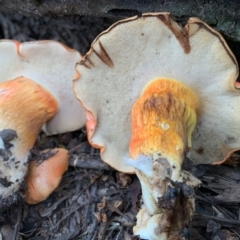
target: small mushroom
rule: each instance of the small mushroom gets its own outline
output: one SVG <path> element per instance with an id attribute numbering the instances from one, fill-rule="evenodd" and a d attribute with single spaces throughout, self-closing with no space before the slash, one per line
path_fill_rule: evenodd
<path id="1" fill-rule="evenodd" d="M 81 58 L 80 53 L 74 50 L 68 48 L 62 44 L 55 41 L 44 41 L 20 43 L 15 41 L 3 40 L 0 43 L 1 68 L 0 66 L 0 106 L 1 121 L 0 134 L 0 155 L 1 159 L 0 164 L 0 208 L 9 204 L 8 197 L 14 198 L 14 194 L 17 192 L 21 185 L 27 172 L 29 152 L 36 140 L 41 128 L 49 135 L 71 131 L 78 129 L 85 124 L 85 118 L 84 113 L 73 93 L 72 86 L 72 80 L 76 74 L 75 65 Z"/>
<path id="2" fill-rule="evenodd" d="M 238 75 L 238 65 L 234 56 L 223 38 L 219 33 L 197 18 L 190 18 L 185 27 L 179 26 L 171 17 L 169 13 L 149 13 L 134 17 L 117 22 L 98 36 L 92 44 L 90 50 L 77 66 L 77 70 L 82 73 L 74 80 L 74 91 L 87 112 L 87 131 L 89 140 L 92 145 L 101 149 L 101 156 L 103 160 L 119 171 L 132 173 L 136 172 L 141 182 L 144 206 L 137 216 L 138 220 L 133 232 L 143 238 L 154 239 L 167 239 L 179 232 L 190 218 L 194 208 L 194 202 L 190 191 L 184 191 L 185 186 L 192 187 L 198 185 L 200 181 L 181 169 L 185 154 L 188 150 L 188 156 L 197 163 L 212 163 L 225 160 L 233 152 L 240 148 L 240 121 L 238 112 L 240 101 L 240 92 L 234 85 Z M 187 200 L 185 212 L 187 217 L 176 222 L 174 215 L 179 215 L 172 210 L 179 209 L 177 197 L 181 195 Z M 166 199 L 171 199 L 169 204 Z"/>
<path id="3" fill-rule="evenodd" d="M 58 186 L 61 180 L 64 173 L 68 168 L 68 163 L 69 155 L 67 150 L 60 148 L 56 148 L 51 150 L 55 151 L 54 155 L 44 160 L 39 165 L 37 160 L 32 161 L 29 165 L 29 171 L 27 177 L 27 190 L 25 194 L 25 199 L 28 204 L 36 204 L 48 198 L 48 197 Z M 44 150 L 43 153 L 45 153 L 50 150 Z"/>

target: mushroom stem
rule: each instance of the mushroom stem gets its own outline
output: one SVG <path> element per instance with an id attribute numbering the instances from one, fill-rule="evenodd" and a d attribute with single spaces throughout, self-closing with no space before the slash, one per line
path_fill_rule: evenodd
<path id="1" fill-rule="evenodd" d="M 0 167 L 1 171 L 0 176 L 0 195 L 2 198 L 14 194 L 19 188 L 21 183 L 27 172 L 27 164 L 29 151 L 33 146 L 40 131 L 43 124 L 52 118 L 57 111 L 58 108 L 57 103 L 52 95 L 38 84 L 32 80 L 20 77 L 0 84 L 0 113 L 1 117 L 0 124 L 0 158 L 1 156 Z"/>
<path id="2" fill-rule="evenodd" d="M 185 152 L 191 145 L 191 136 L 197 120 L 196 110 L 198 105 L 196 97 L 191 90 L 186 87 L 181 83 L 171 79 L 159 78 L 149 83 L 145 88 L 142 94 L 137 100 L 133 106 L 131 114 L 132 130 L 132 134 L 129 146 L 129 152 L 134 161 L 128 160 L 128 163 L 136 168 L 136 173 L 140 180 L 142 188 L 143 199 L 145 207 L 145 215 L 149 215 L 148 218 L 157 214 L 165 212 L 165 208 L 160 206 L 159 199 L 163 199 L 168 193 L 170 187 L 174 188 L 171 182 L 186 182 L 185 177 L 188 174 L 181 170 Z M 198 185 L 199 181 L 189 174 L 187 184 L 193 186 Z M 143 227 L 135 228 L 135 232 Z M 171 208 L 175 208 L 175 202 Z M 168 211 L 165 215 L 169 215 Z"/>
<path id="3" fill-rule="evenodd" d="M 156 79 L 148 84 L 145 88 L 141 96 L 137 100 L 133 106 L 131 115 L 132 123 L 132 134 L 129 149 L 131 157 L 135 158 L 141 155 L 151 156 L 153 159 L 164 158 L 171 159 L 172 168 L 179 170 L 181 166 L 182 160 L 184 153 L 188 147 L 191 147 L 191 135 L 196 123 L 196 115 L 197 101 L 195 96 L 192 91 L 179 82 L 169 79 Z M 179 178 L 179 176 L 175 176 L 174 178 Z"/>

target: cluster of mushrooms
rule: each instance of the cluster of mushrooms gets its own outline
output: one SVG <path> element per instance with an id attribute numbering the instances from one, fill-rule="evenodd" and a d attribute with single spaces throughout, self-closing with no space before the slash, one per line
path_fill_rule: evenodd
<path id="1" fill-rule="evenodd" d="M 194 209 L 193 187 L 198 186 L 201 182 L 181 167 L 186 155 L 196 163 L 218 164 L 224 162 L 230 154 L 240 148 L 240 117 L 238 110 L 240 103 L 239 85 L 236 81 L 238 74 L 238 65 L 235 57 L 219 33 L 197 18 L 190 18 L 185 27 L 178 25 L 171 17 L 169 13 L 147 13 L 117 22 L 98 36 L 92 44 L 88 53 L 83 57 L 76 51 L 54 41 L 45 41 L 21 43 L 7 40 L 0 41 L 0 53 L 3 59 L 0 69 L 0 112 L 1 116 L 0 135 L 0 205 L 7 204 L 17 193 L 27 178 L 27 188 L 24 199 L 30 204 L 34 204 L 45 199 L 59 183 L 62 175 L 68 167 L 68 152 L 63 149 L 56 149 L 53 155 L 38 165 L 33 161 L 29 163 L 30 152 L 41 130 L 50 135 L 76 130 L 86 125 L 89 143 L 93 146 L 101 150 L 101 159 L 120 172 L 136 174 L 141 182 L 143 205 L 137 216 L 137 223 L 133 230 L 134 234 L 149 240 L 181 239 L 181 233 L 191 219 Z M 54 168 L 56 182 L 52 183 L 48 178 L 49 171 Z"/>

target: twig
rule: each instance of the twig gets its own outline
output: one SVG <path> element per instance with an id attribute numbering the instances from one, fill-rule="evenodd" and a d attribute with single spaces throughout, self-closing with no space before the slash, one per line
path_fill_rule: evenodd
<path id="1" fill-rule="evenodd" d="M 83 168 L 99 170 L 105 170 L 110 171 L 113 169 L 105 163 L 99 157 L 87 155 L 85 156 L 72 156 L 69 161 L 69 166 Z"/>
<path id="2" fill-rule="evenodd" d="M 87 142 L 82 142 L 84 143 L 81 143 L 76 146 L 70 150 L 69 149 L 69 154 L 72 154 L 77 150 L 81 148 L 82 148 L 82 145 L 83 147 L 86 143 Z"/>
<path id="3" fill-rule="evenodd" d="M 212 220 L 221 224 L 222 226 L 227 227 L 231 227 L 235 226 L 236 227 L 240 227 L 240 221 L 232 219 L 226 219 L 213 216 L 201 215 L 195 215 L 192 221 L 192 226 L 194 226 L 198 227 L 203 226 L 205 227 L 208 223 L 209 220 Z"/>
<path id="4" fill-rule="evenodd" d="M 18 209 L 17 222 L 14 227 L 13 239 L 15 240 L 19 239 L 19 226 L 21 218 L 22 208 L 22 203 L 23 202 L 19 201 Z"/>

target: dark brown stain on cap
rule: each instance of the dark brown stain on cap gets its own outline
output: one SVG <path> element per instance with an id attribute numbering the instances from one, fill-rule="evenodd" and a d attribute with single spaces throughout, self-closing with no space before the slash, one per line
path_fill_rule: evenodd
<path id="1" fill-rule="evenodd" d="M 183 49 L 186 54 L 190 53 L 191 48 L 189 42 L 189 38 L 187 30 L 184 28 L 178 30 L 172 25 L 171 20 L 168 16 L 162 15 L 158 15 L 157 18 L 163 22 L 172 32 L 175 36 L 179 42 Z"/>
<path id="2" fill-rule="evenodd" d="M 92 49 L 95 54 L 103 61 L 101 62 L 104 62 L 107 66 L 112 68 L 114 65 L 112 60 L 107 52 L 100 41 L 98 42 L 100 50 L 98 53 L 93 47 Z"/>
<path id="3" fill-rule="evenodd" d="M 84 59 L 80 61 L 80 64 L 84 66 L 89 69 L 91 69 L 92 65 L 94 67 L 95 66 L 91 59 L 90 60 L 89 55 L 86 55 Z"/>
<path id="4" fill-rule="evenodd" d="M 199 148 L 195 150 L 196 153 L 200 155 L 203 155 L 204 153 L 204 148 L 203 147 L 199 147 Z"/>

